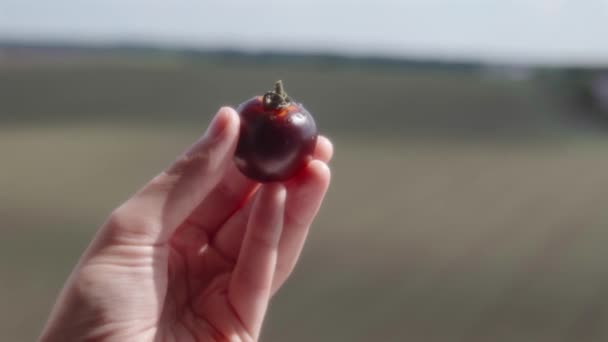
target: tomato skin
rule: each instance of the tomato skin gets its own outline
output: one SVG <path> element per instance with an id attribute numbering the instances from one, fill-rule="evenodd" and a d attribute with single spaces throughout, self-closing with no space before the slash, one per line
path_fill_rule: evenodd
<path id="1" fill-rule="evenodd" d="M 311 160 L 316 144 L 318 132 L 314 118 L 301 104 L 289 101 L 279 106 L 270 106 L 264 101 L 264 97 L 258 96 L 244 102 L 237 109 L 241 122 L 239 139 L 234 158 L 235 164 L 240 171 L 249 178 L 262 183 L 284 181 L 291 178 Z"/>

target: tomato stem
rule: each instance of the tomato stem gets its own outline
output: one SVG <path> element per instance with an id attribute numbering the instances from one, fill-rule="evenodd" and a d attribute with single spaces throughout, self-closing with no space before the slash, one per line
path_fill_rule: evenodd
<path id="1" fill-rule="evenodd" d="M 287 97 L 287 95 L 284 90 L 282 80 L 278 80 L 275 84 L 275 93 L 276 93 L 282 97 Z"/>
<path id="2" fill-rule="evenodd" d="M 263 98 L 263 103 L 265 108 L 273 110 L 287 106 L 291 101 L 284 89 L 283 85 L 281 80 L 278 80 L 274 86 L 274 90 L 266 93 Z"/>

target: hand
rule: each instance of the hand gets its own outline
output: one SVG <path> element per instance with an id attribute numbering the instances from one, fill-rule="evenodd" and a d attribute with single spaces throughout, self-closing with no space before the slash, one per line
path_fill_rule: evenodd
<path id="1" fill-rule="evenodd" d="M 215 117 L 206 134 L 170 167 L 153 179 L 131 198 L 113 212 L 109 219 L 99 230 L 72 273 L 55 305 L 41 337 L 41 341 L 257 341 L 270 297 L 281 287 L 292 271 L 302 249 L 309 227 L 317 212 L 329 184 L 330 173 L 326 163 L 331 158 L 332 146 L 326 138 L 319 138 L 314 158 L 300 174 L 288 182 L 260 185 L 243 177 L 231 161 L 239 133 L 239 117 L 232 108 L 222 108 Z"/>

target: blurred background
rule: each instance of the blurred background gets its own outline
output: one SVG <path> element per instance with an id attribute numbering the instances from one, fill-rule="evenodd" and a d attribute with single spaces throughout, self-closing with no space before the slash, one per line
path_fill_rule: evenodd
<path id="1" fill-rule="evenodd" d="M 358 1 L 176 1 L 110 0 L 105 2 L 0 0 L 0 341 L 34 341 L 57 294 L 81 252 L 107 214 L 200 135 L 219 106 L 235 104 L 271 88 L 274 81 L 282 78 L 288 91 L 312 111 L 320 128 L 334 142 L 333 183 L 295 274 L 273 302 L 262 337 L 266 341 L 608 341 L 608 249 L 608 113 L 608 2 L 604 0 L 530 0 L 502 1 L 460 0 Z"/>

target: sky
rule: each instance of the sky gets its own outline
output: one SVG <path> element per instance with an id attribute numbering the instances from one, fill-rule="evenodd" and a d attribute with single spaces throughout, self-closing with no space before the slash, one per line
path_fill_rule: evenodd
<path id="1" fill-rule="evenodd" d="M 499 61 L 565 63 L 608 63 L 608 0 L 303 0 L 263 1 L 241 0 L 52 0 L 0 0 L 0 39 L 55 40 L 96 43 L 130 42 L 147 43 L 181 47 L 234 48 L 253 51 L 272 50 L 334 53 L 399 57 L 429 57 L 451 59 L 475 59 Z"/>

